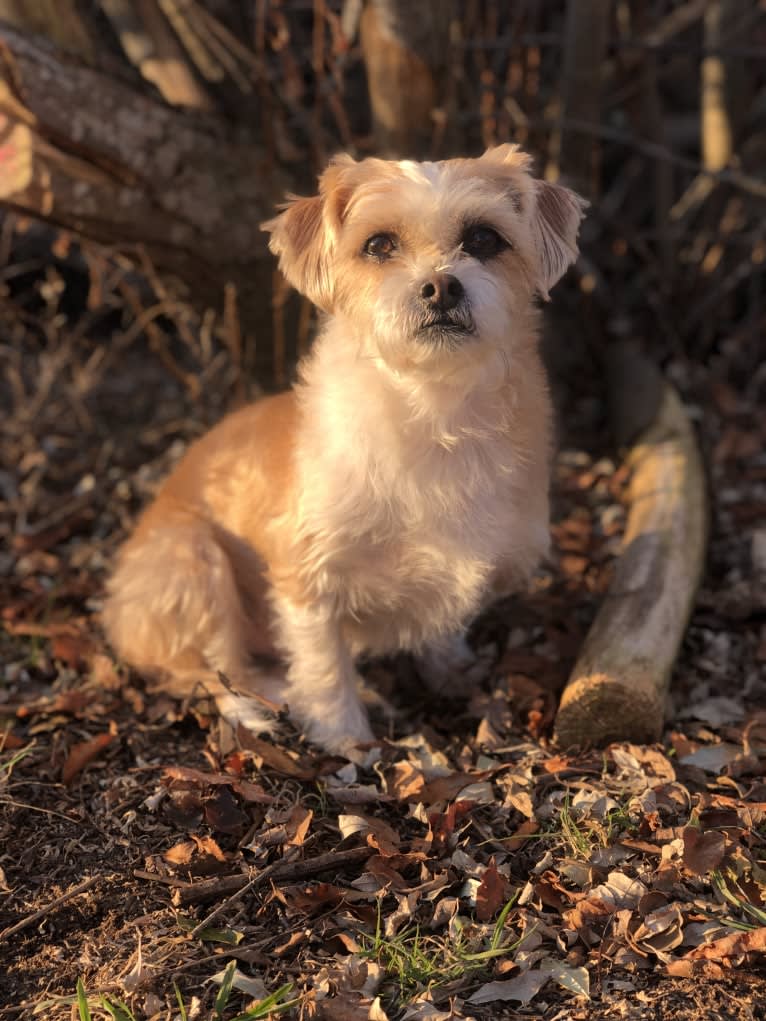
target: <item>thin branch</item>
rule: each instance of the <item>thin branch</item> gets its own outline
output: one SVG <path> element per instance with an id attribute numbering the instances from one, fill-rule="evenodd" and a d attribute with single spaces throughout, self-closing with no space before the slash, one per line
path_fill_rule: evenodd
<path id="1" fill-rule="evenodd" d="M 27 928 L 59 907 L 85 892 L 96 884 L 100 877 L 96 876 L 91 876 L 77 886 L 72 888 L 66 893 L 55 899 L 44 907 L 34 912 L 30 915 L 4 930 L 0 934 L 0 940 L 4 940 Z"/>

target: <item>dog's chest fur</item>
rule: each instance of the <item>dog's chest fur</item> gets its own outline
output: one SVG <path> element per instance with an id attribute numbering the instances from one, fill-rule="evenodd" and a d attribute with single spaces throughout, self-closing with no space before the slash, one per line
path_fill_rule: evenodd
<path id="1" fill-rule="evenodd" d="M 311 393 L 312 411 L 324 425 L 304 447 L 301 470 L 313 495 L 322 491 L 322 499 L 303 508 L 303 525 L 313 551 L 311 558 L 315 584 L 336 599 L 344 618 L 346 634 L 354 647 L 378 652 L 396 648 L 414 648 L 439 636 L 462 628 L 477 611 L 496 568 L 531 540 L 517 528 L 523 498 L 545 505 L 545 493 L 529 492 L 541 484 L 528 473 L 528 451 L 518 448 L 510 423 L 513 417 L 512 392 L 469 393 L 454 409 L 439 408 L 435 396 L 431 415 L 411 416 L 403 407 L 391 408 L 397 397 L 382 391 L 371 397 L 368 382 L 365 401 L 341 401 L 336 390 L 323 402 L 321 394 Z M 545 542 L 544 520 L 532 555 L 536 558 Z M 317 487 L 316 472 L 323 474 L 325 485 Z M 329 376 L 351 382 L 346 374 Z"/>

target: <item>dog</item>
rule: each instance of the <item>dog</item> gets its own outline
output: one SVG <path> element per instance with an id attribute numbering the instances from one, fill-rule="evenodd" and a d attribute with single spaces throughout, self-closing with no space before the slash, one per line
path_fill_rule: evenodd
<path id="1" fill-rule="evenodd" d="M 524 584 L 548 548 L 552 410 L 538 348 L 539 304 L 577 256 L 577 235 L 586 204 L 573 191 L 532 177 L 531 158 L 512 143 L 488 149 L 481 157 L 422 163 L 338 156 L 328 164 L 315 197 L 291 197 L 276 217 L 263 225 L 284 277 L 324 313 L 321 329 L 294 388 L 234 412 L 189 448 L 120 552 L 105 601 L 103 619 L 111 644 L 124 661 L 188 694 L 198 685 L 215 696 L 222 715 L 256 732 L 270 729 L 264 704 L 283 703 L 308 738 L 330 752 L 350 755 L 374 738 L 359 692 L 355 662 L 359 655 L 411 650 L 420 655 L 424 680 L 439 691 L 452 690 L 471 675 L 472 654 L 463 636 L 467 624 L 489 603 Z"/>

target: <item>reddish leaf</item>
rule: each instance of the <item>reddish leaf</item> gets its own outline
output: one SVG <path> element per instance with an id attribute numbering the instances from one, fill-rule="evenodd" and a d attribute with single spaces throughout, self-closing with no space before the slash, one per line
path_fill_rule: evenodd
<path id="1" fill-rule="evenodd" d="M 117 734 L 116 724 L 112 722 L 108 731 L 86 741 L 73 746 L 62 769 L 62 780 L 64 784 L 68 784 L 113 741 Z"/>
<path id="2" fill-rule="evenodd" d="M 668 962 L 665 969 L 666 974 L 673 977 L 686 978 L 702 977 L 718 981 L 725 977 L 725 971 L 713 961 L 701 960 L 692 961 L 685 959 Z"/>
<path id="3" fill-rule="evenodd" d="M 523 847 L 529 842 L 528 838 L 539 831 L 540 825 L 536 819 L 526 819 L 518 826 L 513 835 L 505 840 L 504 843 L 510 851 L 516 851 Z"/>
<path id="4" fill-rule="evenodd" d="M 0 733 L 0 751 L 17 750 L 25 746 L 29 742 L 8 731 Z"/>
<path id="5" fill-rule="evenodd" d="M 473 783 L 486 779 L 492 775 L 491 771 L 482 771 L 484 772 L 470 773 L 456 772 L 443 777 L 439 777 L 423 786 L 417 794 L 411 796 L 409 800 L 415 800 L 428 806 L 443 801 L 450 801 L 454 798 L 466 787 Z"/>
<path id="6" fill-rule="evenodd" d="M 89 638 L 80 634 L 61 634 L 54 637 L 51 642 L 51 654 L 53 658 L 76 669 L 85 666 L 95 650 L 95 645 Z"/>
<path id="7" fill-rule="evenodd" d="M 247 818 L 239 808 L 230 788 L 223 786 L 215 787 L 212 794 L 204 800 L 204 810 L 206 822 L 214 829 L 220 832 L 232 834 L 240 834 L 247 822 Z"/>
<path id="8" fill-rule="evenodd" d="M 581 899 L 573 908 L 563 912 L 565 927 L 575 931 L 588 930 L 594 925 L 602 927 L 606 921 L 614 916 L 614 906 L 598 898 L 590 897 Z"/>
<path id="9" fill-rule="evenodd" d="M 79 689 L 71 689 L 60 693 L 50 700 L 39 700 L 27 706 L 19 707 L 16 715 L 22 719 L 38 714 L 52 715 L 61 713 L 65 714 L 78 715 L 82 713 L 88 704 L 93 701 L 93 694 Z"/>
<path id="10" fill-rule="evenodd" d="M 226 774 L 208 773 L 188 767 L 172 766 L 165 768 L 163 779 L 168 786 L 176 789 L 185 787 L 203 790 L 209 787 L 227 786 L 237 793 L 247 802 L 267 804 L 273 803 L 274 799 L 271 795 L 266 794 L 261 787 L 248 781 Z"/>
<path id="11" fill-rule="evenodd" d="M 459 800 L 452 803 L 444 813 L 435 813 L 428 818 L 432 832 L 434 849 L 439 852 L 447 848 L 450 838 L 454 835 L 455 827 L 460 820 L 474 809 L 475 802 Z"/>
<path id="12" fill-rule="evenodd" d="M 319 911 L 329 906 L 334 908 L 343 903 L 349 893 L 353 894 L 356 891 L 349 891 L 330 883 L 317 883 L 312 885 L 283 887 L 281 892 L 286 903 L 294 909 L 302 913 L 309 914 Z"/>
<path id="13" fill-rule="evenodd" d="M 493 918 L 498 911 L 507 901 L 507 884 L 505 880 L 498 872 L 493 859 L 485 870 L 476 894 L 476 916 L 479 921 L 486 922 Z"/>
<path id="14" fill-rule="evenodd" d="M 319 775 L 319 769 L 316 763 L 306 759 L 302 760 L 296 759 L 286 751 L 262 739 L 256 737 L 248 730 L 240 726 L 237 729 L 237 736 L 240 743 L 243 747 L 257 754 L 267 766 L 284 775 L 303 780 L 313 780 Z"/>

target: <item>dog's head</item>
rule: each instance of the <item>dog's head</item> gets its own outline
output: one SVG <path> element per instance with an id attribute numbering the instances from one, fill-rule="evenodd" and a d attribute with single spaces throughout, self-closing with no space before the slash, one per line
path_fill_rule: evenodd
<path id="1" fill-rule="evenodd" d="M 335 157 L 321 177 L 317 197 L 291 199 L 279 215 L 262 226 L 271 233 L 270 245 L 287 280 L 326 312 L 348 321 L 354 334 L 388 362 L 421 362 L 480 343 L 496 346 L 512 343 L 515 325 L 525 324 L 536 293 L 547 300 L 548 292 L 577 256 L 576 238 L 585 203 L 569 189 L 532 178 L 529 157 L 516 146 L 507 144 L 490 149 L 479 159 L 457 159 L 435 163 L 393 162 L 370 158 L 358 163 L 346 156 Z"/>

